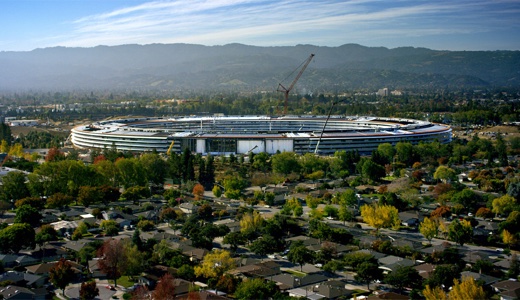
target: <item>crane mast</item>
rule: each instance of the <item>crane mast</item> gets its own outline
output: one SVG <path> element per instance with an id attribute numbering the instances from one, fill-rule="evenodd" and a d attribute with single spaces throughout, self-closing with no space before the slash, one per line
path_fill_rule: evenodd
<path id="1" fill-rule="evenodd" d="M 304 62 L 299 72 L 288 88 L 284 87 L 280 82 L 276 91 L 284 93 L 285 100 L 284 105 L 284 115 L 288 114 L 287 113 L 288 101 L 288 97 L 291 90 L 292 90 L 296 83 L 302 75 L 305 70 L 315 55 L 311 54 Z"/>

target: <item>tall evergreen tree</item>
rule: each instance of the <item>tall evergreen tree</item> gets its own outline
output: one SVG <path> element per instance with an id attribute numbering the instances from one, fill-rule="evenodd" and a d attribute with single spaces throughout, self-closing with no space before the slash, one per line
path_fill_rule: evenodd
<path id="1" fill-rule="evenodd" d="M 1 123 L 0 124 L 0 141 L 3 140 L 5 140 L 9 146 L 12 142 L 12 137 L 11 130 L 9 126 L 3 122 Z"/>

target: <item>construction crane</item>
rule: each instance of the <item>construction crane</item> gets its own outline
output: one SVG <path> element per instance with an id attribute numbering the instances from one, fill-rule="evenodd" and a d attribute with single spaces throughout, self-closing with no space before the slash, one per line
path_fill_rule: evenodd
<path id="1" fill-rule="evenodd" d="M 311 54 L 295 71 L 301 66 L 301 68 L 299 72 L 288 88 L 287 88 L 280 83 L 279 84 L 277 90 L 279 92 L 283 92 L 284 94 L 285 99 L 284 106 L 284 115 L 288 114 L 287 113 L 288 101 L 288 97 L 290 92 L 293 88 L 311 61 L 312 59 L 315 55 Z"/>
<path id="2" fill-rule="evenodd" d="M 170 156 L 170 154 L 175 142 L 175 140 L 173 140 L 170 145 L 166 153 L 167 156 Z"/>

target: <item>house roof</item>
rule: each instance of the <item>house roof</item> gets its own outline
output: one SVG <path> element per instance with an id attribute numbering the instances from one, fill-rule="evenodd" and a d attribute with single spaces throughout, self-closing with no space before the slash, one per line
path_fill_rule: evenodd
<path id="1" fill-rule="evenodd" d="M 327 281 L 321 283 L 313 288 L 313 291 L 317 292 L 317 293 L 325 296 L 326 298 L 333 299 L 343 296 L 348 296 L 352 295 L 354 291 L 346 289 L 345 287 L 345 283 L 344 283 L 340 281 Z"/>
<path id="2" fill-rule="evenodd" d="M 518 288 L 516 289 L 510 290 L 501 292 L 499 295 L 501 296 L 501 299 L 505 299 L 503 300 L 510 299 L 520 299 L 520 288 Z"/>
<path id="3" fill-rule="evenodd" d="M 234 269 L 229 272 L 231 274 L 242 274 L 249 277 L 263 277 L 263 278 L 275 275 L 280 274 L 280 265 L 273 261 L 266 261 L 264 262 L 260 262 L 258 263 L 241 266 Z"/>
<path id="4" fill-rule="evenodd" d="M 229 298 L 219 295 L 212 293 L 209 291 L 200 291 L 196 292 L 189 292 L 191 293 L 176 296 L 175 299 L 182 300 L 194 299 L 207 300 L 225 300 L 229 299 Z"/>
<path id="5" fill-rule="evenodd" d="M 469 271 L 463 271 L 465 272 L 461 272 L 461 278 L 468 276 L 473 278 L 476 281 L 483 281 L 485 285 L 489 285 L 499 281 L 501 279 L 491 276 L 487 275 Z"/>
<path id="6" fill-rule="evenodd" d="M 518 289 L 520 289 L 520 282 L 515 280 L 505 280 L 491 284 L 492 287 L 501 291 L 508 291 Z"/>
<path id="7" fill-rule="evenodd" d="M 12 281 L 14 282 L 25 281 L 27 286 L 34 284 L 34 283 L 42 278 L 42 276 L 38 275 L 31 274 L 23 272 L 13 271 L 8 271 L 0 275 L 0 281 Z"/>
<path id="8" fill-rule="evenodd" d="M 4 264 L 15 262 L 19 256 L 18 255 L 6 254 L 0 254 L 0 261 Z"/>
<path id="9" fill-rule="evenodd" d="M 418 272 L 420 276 L 426 279 L 428 279 L 435 269 L 436 267 L 437 266 L 429 263 L 423 263 L 425 264 L 418 265 L 414 267 Z"/>
<path id="10" fill-rule="evenodd" d="M 306 236 L 300 235 L 301 236 L 297 236 L 286 239 L 286 241 L 292 242 L 295 241 L 302 241 L 304 246 L 315 245 L 320 244 L 320 241 L 318 239 Z"/>
<path id="11" fill-rule="evenodd" d="M 4 300 L 5 299 L 9 299 L 13 298 L 18 299 L 32 299 L 34 295 L 34 292 L 26 288 L 18 286 L 12 285 L 8 285 L 10 286 L 0 288 L 0 295 L 2 295 Z"/>
<path id="12" fill-rule="evenodd" d="M 411 265 L 414 265 L 413 261 L 412 261 L 409 259 L 404 258 L 397 256 L 391 255 L 387 255 L 389 256 L 382 257 L 378 259 L 379 264 L 384 265 L 390 265 L 402 262 L 403 264 L 407 264 L 411 263 Z"/>
<path id="13" fill-rule="evenodd" d="M 353 253 L 363 253 L 373 255 L 375 259 L 379 259 L 384 257 L 387 256 L 386 254 L 379 252 L 368 249 L 363 249 L 361 250 L 360 250 L 352 252 Z"/>
<path id="14" fill-rule="evenodd" d="M 26 267 L 26 269 L 29 273 L 36 274 L 48 274 L 49 272 L 58 262 L 51 262 L 47 263 L 44 263 L 30 266 Z M 68 261 L 71 265 L 72 266 L 72 270 L 76 273 L 81 273 L 80 269 L 83 269 L 83 266 L 74 262 L 70 261 Z"/>
<path id="15" fill-rule="evenodd" d="M 366 298 L 366 300 L 374 300 L 383 299 L 402 300 L 407 300 L 410 298 L 407 296 L 392 292 L 381 292 L 376 295 L 371 295 Z"/>

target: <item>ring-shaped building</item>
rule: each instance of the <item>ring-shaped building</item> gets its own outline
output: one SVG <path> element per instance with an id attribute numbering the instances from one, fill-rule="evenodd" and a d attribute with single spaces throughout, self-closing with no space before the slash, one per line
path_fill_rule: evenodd
<path id="1" fill-rule="evenodd" d="M 195 153 L 218 155 L 255 153 L 266 152 L 270 154 L 287 151 L 303 154 L 309 152 L 324 155 L 330 155 L 340 150 L 351 151 L 356 150 L 361 154 L 369 154 L 382 143 L 389 143 L 395 146 L 399 142 L 409 142 L 413 144 L 437 141 L 441 143 L 449 143 L 452 139 L 452 131 L 449 126 L 420 120 L 376 117 L 316 116 L 285 116 L 281 117 L 259 116 L 185 116 L 166 118 L 126 118 L 102 121 L 76 127 L 71 130 L 71 141 L 75 147 L 84 149 L 93 148 L 101 149 L 114 147 L 120 151 L 141 152 L 151 151 L 164 152 L 172 151 L 180 153 L 186 148 Z"/>

